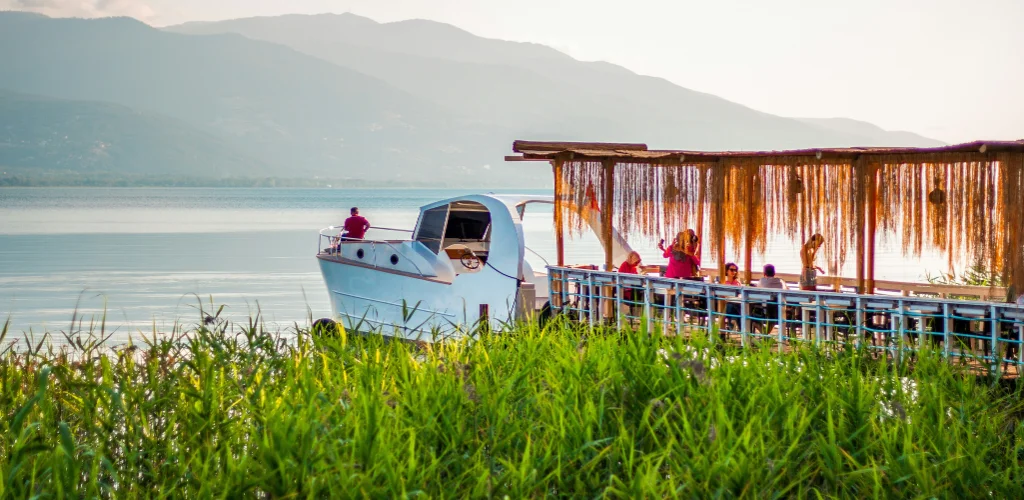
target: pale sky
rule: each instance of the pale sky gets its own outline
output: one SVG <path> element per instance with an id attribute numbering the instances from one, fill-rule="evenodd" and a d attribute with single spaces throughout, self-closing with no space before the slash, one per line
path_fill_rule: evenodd
<path id="1" fill-rule="evenodd" d="M 0 6 L 60 15 L 86 16 L 131 15 L 157 26 L 196 20 L 212 20 L 291 13 L 353 12 L 382 22 L 419 18 L 450 23 L 483 37 L 547 44 L 582 60 L 605 60 L 642 74 L 663 77 L 684 87 L 716 95 L 775 115 L 809 117 L 846 117 L 869 121 L 889 130 L 909 130 L 952 143 L 976 139 L 1024 139 L 1024 0 L 633 0 L 629 2 L 595 0 L 0 0 Z"/>

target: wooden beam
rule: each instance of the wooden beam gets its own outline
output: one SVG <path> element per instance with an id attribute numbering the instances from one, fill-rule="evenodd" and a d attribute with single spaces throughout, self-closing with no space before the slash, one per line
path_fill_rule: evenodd
<path id="1" fill-rule="evenodd" d="M 556 200 L 554 218 L 555 222 L 556 244 L 557 265 L 562 268 L 565 264 L 564 245 L 564 221 L 559 212 L 561 208 L 559 200 Z M 556 160 L 551 162 L 552 166 L 555 185 L 555 195 L 560 196 L 564 194 L 559 187 L 562 177 L 562 170 L 563 164 L 562 160 Z"/>
<path id="2" fill-rule="evenodd" d="M 558 142 L 532 141 L 522 140 L 515 140 L 513 143 L 513 152 L 520 153 L 524 151 L 562 151 L 572 149 L 585 149 L 608 150 L 631 151 L 646 151 L 648 148 L 646 144 L 638 143 L 611 143 L 577 142 L 570 141 Z"/>
<path id="3" fill-rule="evenodd" d="M 522 162 L 549 161 L 553 161 L 546 158 L 529 158 L 524 156 L 514 155 L 504 156 L 504 161 L 509 162 Z"/>
<path id="4" fill-rule="evenodd" d="M 876 165 L 870 165 L 868 174 L 867 207 L 867 231 L 866 254 L 866 280 L 864 293 L 871 294 L 875 293 L 875 257 L 876 251 L 878 180 L 879 170 Z"/>
<path id="5" fill-rule="evenodd" d="M 612 226 L 614 203 L 614 174 L 615 164 L 614 160 L 606 160 L 604 163 L 603 182 L 604 186 L 604 194 L 602 198 L 601 214 L 602 234 L 604 242 L 605 258 L 605 271 L 611 271 L 614 269 L 614 265 L 612 251 Z"/>

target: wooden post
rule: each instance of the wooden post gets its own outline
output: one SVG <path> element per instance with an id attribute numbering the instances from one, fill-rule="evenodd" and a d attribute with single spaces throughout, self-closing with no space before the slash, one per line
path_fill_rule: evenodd
<path id="1" fill-rule="evenodd" d="M 601 215 L 602 234 L 605 253 L 605 271 L 612 271 L 614 267 L 612 249 L 612 227 L 614 200 L 614 172 L 615 164 L 614 160 L 604 160 L 604 167 L 603 177 L 604 189 L 604 194 L 602 198 Z"/>
<path id="2" fill-rule="evenodd" d="M 557 263 L 558 267 L 564 267 L 565 263 L 564 252 L 564 221 L 561 212 L 560 214 L 562 200 L 561 197 L 565 195 L 560 185 L 562 177 L 563 159 L 555 159 L 552 164 L 555 186 L 555 190 L 556 202 L 554 206 L 555 214 L 554 213 Z"/>
<path id="3" fill-rule="evenodd" d="M 952 219 L 953 215 L 951 198 L 952 190 L 952 167 L 947 164 L 945 179 L 946 183 L 943 187 L 947 194 L 945 206 L 947 212 L 946 221 L 946 240 L 945 244 L 946 248 L 948 264 L 947 264 L 949 276 L 955 275 L 953 252 L 953 223 Z"/>
<path id="4" fill-rule="evenodd" d="M 726 252 L 725 248 L 726 242 L 726 233 L 724 227 L 717 228 L 718 259 L 718 270 L 719 282 L 724 282 L 726 278 L 725 268 L 726 260 Z M 720 225 L 725 225 L 720 223 Z"/>
<path id="5" fill-rule="evenodd" d="M 856 214 L 854 223 L 857 227 L 856 240 L 856 253 L 857 255 L 856 266 L 857 293 L 864 293 L 865 287 L 865 219 L 866 203 L 863 201 L 865 197 L 858 196 L 856 203 Z M 854 180 L 859 190 L 867 190 L 867 177 L 864 171 L 864 160 L 858 157 L 853 163 L 854 173 Z"/>
<path id="6" fill-rule="evenodd" d="M 485 331 L 490 331 L 489 314 L 489 304 L 479 304 L 479 327 Z"/>
<path id="7" fill-rule="evenodd" d="M 704 226 L 705 206 L 707 202 L 706 194 L 707 172 L 703 169 L 699 169 L 700 175 L 698 206 L 697 218 L 695 231 L 698 237 L 703 240 L 704 236 L 703 231 Z M 701 244 L 697 257 L 703 261 L 703 251 L 704 245 Z M 680 228 L 680 231 L 687 228 Z M 670 235 L 674 237 L 676 235 Z"/>
<path id="8" fill-rule="evenodd" d="M 712 186 L 715 191 L 715 197 L 717 201 L 716 207 L 714 207 L 716 217 L 718 222 L 717 227 L 713 228 L 716 232 L 715 236 L 717 241 L 718 253 L 717 258 L 719 282 L 723 282 L 726 278 L 725 267 L 726 253 L 725 249 L 726 243 L 725 214 L 725 186 L 723 181 L 728 178 L 727 173 L 727 167 L 724 161 L 720 159 L 715 167 L 718 171 L 712 175 L 712 179 L 716 179 L 718 185 Z"/>
<path id="9" fill-rule="evenodd" d="M 871 294 L 875 293 L 875 260 L 876 244 L 878 189 L 878 176 L 879 170 L 875 164 L 869 167 L 868 179 L 867 202 L 867 231 L 866 254 L 866 274 L 867 274 L 864 293 Z"/>
<path id="10" fill-rule="evenodd" d="M 752 279 L 752 257 L 754 222 L 755 218 L 763 214 L 757 214 L 753 212 L 754 191 L 755 187 L 753 173 L 748 172 L 745 189 L 745 199 L 748 210 L 746 216 L 747 220 L 745 235 L 744 239 L 745 243 L 744 254 L 744 280 L 748 285 Z"/>
<path id="11" fill-rule="evenodd" d="M 605 271 L 614 271 L 612 244 L 612 227 L 614 203 L 614 172 L 615 164 L 614 160 L 605 160 L 603 176 L 604 192 L 601 209 L 602 236 L 604 241 L 605 259 Z M 603 285 L 601 294 L 603 301 L 606 305 L 603 309 L 603 317 L 610 318 L 619 311 L 612 310 L 616 300 L 611 297 L 613 293 L 612 287 Z"/>

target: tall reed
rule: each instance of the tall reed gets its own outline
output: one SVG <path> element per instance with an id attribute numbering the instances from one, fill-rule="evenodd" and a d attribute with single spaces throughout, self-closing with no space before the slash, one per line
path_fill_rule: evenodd
<path id="1" fill-rule="evenodd" d="M 292 338 L 264 330 L 258 321 L 235 327 L 215 318 L 206 325 L 116 348 L 102 347 L 95 334 L 68 338 L 71 348 L 47 348 L 43 341 L 0 352 L 0 497 L 414 497 L 541 497 L 772 497 L 785 495 L 859 497 L 1024 497 L 1024 444 L 1020 392 L 980 380 L 928 352 L 910 360 L 879 360 L 859 351 L 802 350 L 781 355 L 766 349 L 737 352 L 645 331 L 590 331 L 556 321 L 543 328 L 525 324 L 505 333 L 434 345 L 393 342 L 376 335 L 315 337 L 300 327 Z"/>

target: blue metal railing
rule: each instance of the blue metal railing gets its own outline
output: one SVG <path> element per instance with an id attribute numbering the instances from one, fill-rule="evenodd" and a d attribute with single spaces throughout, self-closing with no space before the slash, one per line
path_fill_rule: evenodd
<path id="1" fill-rule="evenodd" d="M 848 344 L 901 356 L 916 351 L 927 343 L 947 356 L 965 358 L 987 364 L 997 372 L 1000 365 L 1024 366 L 1024 306 L 1001 303 L 818 291 L 780 290 L 733 286 L 639 275 L 548 266 L 551 308 L 588 325 L 637 325 L 644 321 L 649 329 L 657 327 L 668 333 L 687 335 L 717 331 L 719 336 L 711 341 L 738 340 L 743 346 L 771 340 L 780 351 L 787 345 L 800 342 Z"/>

